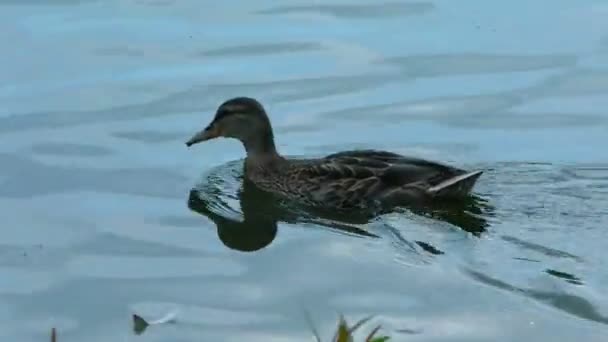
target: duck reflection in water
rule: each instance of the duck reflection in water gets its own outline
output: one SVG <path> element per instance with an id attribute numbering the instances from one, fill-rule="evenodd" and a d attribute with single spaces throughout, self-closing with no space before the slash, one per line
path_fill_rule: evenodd
<path id="1" fill-rule="evenodd" d="M 271 194 L 258 189 L 255 185 L 243 178 L 238 194 L 240 206 L 242 211 L 242 219 L 235 218 L 234 213 L 230 213 L 226 208 L 218 204 L 221 200 L 218 195 L 198 189 L 192 189 L 189 194 L 188 205 L 190 209 L 207 217 L 214 222 L 217 227 L 218 237 L 229 248 L 247 252 L 260 250 L 270 244 L 276 238 L 278 222 L 282 221 L 288 223 L 313 223 L 317 225 L 321 224 L 340 233 L 363 237 L 378 238 L 378 236 L 355 226 L 330 220 L 326 221 L 321 218 L 315 219 L 311 216 L 301 213 L 296 210 L 290 210 L 281 204 L 281 201 Z"/>
<path id="2" fill-rule="evenodd" d="M 215 223 L 219 239 L 229 248 L 245 252 L 257 251 L 271 244 L 277 234 L 279 222 L 320 227 L 339 233 L 362 238 L 380 238 L 380 236 L 369 231 L 366 226 L 387 212 L 367 212 L 337 213 L 333 211 L 316 208 L 299 207 L 260 189 L 244 177 L 238 176 L 240 184 L 237 194 L 242 214 L 236 212 L 221 199 L 221 184 L 216 184 L 216 177 L 210 176 L 205 180 L 206 184 L 192 189 L 189 194 L 188 207 L 194 211 L 205 216 Z M 436 204 L 432 207 L 422 206 L 406 208 L 416 214 L 441 220 L 457 226 L 466 231 L 478 236 L 487 229 L 488 222 L 479 215 L 488 213 L 481 208 L 490 208 L 481 198 L 473 197 L 466 201 L 460 201 L 456 204 L 452 203 Z M 442 254 L 444 253 L 426 242 L 418 241 L 410 242 L 403 238 L 398 230 L 387 225 L 383 225 L 391 230 L 391 235 L 412 248 L 414 243 L 427 252 L 433 254 Z M 221 174 L 225 175 L 227 171 L 224 166 Z M 230 178 L 230 176 L 220 176 Z"/>

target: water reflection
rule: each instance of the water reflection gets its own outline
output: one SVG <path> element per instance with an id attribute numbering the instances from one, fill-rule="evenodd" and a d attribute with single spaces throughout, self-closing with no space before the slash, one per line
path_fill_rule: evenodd
<path id="1" fill-rule="evenodd" d="M 330 15 L 339 18 L 352 18 L 397 17 L 425 14 L 436 7 L 430 2 L 410 2 L 406 3 L 396 2 L 383 2 L 385 3 L 365 4 L 326 4 L 302 5 L 280 6 L 268 9 L 258 11 L 258 13 L 270 15 L 271 14 L 284 14 L 307 13 L 312 13 Z"/>
<path id="2" fill-rule="evenodd" d="M 284 42 L 280 43 L 275 43 L 257 44 L 245 45 L 241 44 L 236 46 L 226 47 L 211 50 L 207 50 L 200 53 L 200 55 L 208 57 L 228 57 L 235 56 L 240 57 L 245 56 L 268 55 L 283 53 L 306 52 L 311 51 L 315 51 L 323 49 L 323 45 L 315 42 Z"/>
<path id="3" fill-rule="evenodd" d="M 558 278 L 563 279 L 567 282 L 574 285 L 582 285 L 584 284 L 580 278 L 572 274 L 566 272 L 550 269 L 548 269 L 544 271 L 546 272 L 546 273 Z"/>
<path id="4" fill-rule="evenodd" d="M 577 61 L 576 56 L 570 55 L 510 55 L 488 54 L 445 54 L 423 55 L 396 57 L 388 58 L 380 62 L 400 68 L 404 74 L 419 77 L 427 77 L 457 75 L 478 74 L 486 74 L 506 72 L 528 71 L 537 70 L 559 68 L 573 66 Z"/>
<path id="5" fill-rule="evenodd" d="M 214 212 L 213 207 L 218 204 L 213 202 L 212 196 L 193 188 L 190 192 L 188 202 L 188 207 L 212 220 L 216 225 L 219 239 L 229 248 L 245 252 L 257 251 L 269 245 L 276 238 L 278 220 L 290 223 L 309 223 L 313 220 L 305 216 L 300 216 L 281 207 L 275 198 L 270 194 L 259 190 L 249 181 L 243 180 L 241 189 L 238 194 L 243 219 L 230 218 L 230 214 L 224 215 Z M 373 234 L 354 226 L 333 222 L 328 224 L 328 228 L 333 228 L 346 233 L 367 237 L 378 237 Z"/>
<path id="6" fill-rule="evenodd" d="M 247 82 L 212 84 L 194 86 L 167 94 L 159 98 L 142 102 L 111 106 L 106 108 L 87 110 L 53 110 L 29 111 L 16 115 L 0 117 L 0 134 L 40 129 L 64 129 L 69 127 L 105 123 L 132 121 L 179 115 L 185 113 L 199 113 L 209 111 L 216 108 L 218 98 L 226 97 L 226 94 L 247 93 L 254 97 L 266 98 L 270 102 L 277 104 L 294 101 L 315 99 L 321 97 L 341 95 L 373 88 L 395 81 L 399 77 L 391 73 L 386 74 L 370 74 L 347 76 L 329 76 L 256 82 Z M 150 137 L 150 133 L 140 133 L 136 138 L 141 138 L 142 134 Z M 165 131 L 162 135 L 172 134 Z"/>
<path id="7" fill-rule="evenodd" d="M 608 316 L 602 314 L 595 305 L 586 299 L 576 295 L 568 293 L 520 287 L 515 286 L 480 272 L 469 269 L 465 269 L 465 273 L 474 280 L 486 285 L 509 292 L 518 293 L 551 306 L 566 313 L 584 319 L 604 324 L 608 324 Z M 574 280 L 574 285 L 581 285 L 581 280 L 577 277 L 567 273 L 553 270 L 546 270 L 548 274 L 561 278 L 569 278 L 569 280 Z"/>
<path id="8" fill-rule="evenodd" d="M 206 216 L 214 222 L 217 227 L 217 233 L 220 240 L 229 248 L 246 252 L 257 251 L 267 246 L 275 239 L 277 232 L 277 220 L 271 215 L 266 215 L 264 212 L 253 209 L 252 205 L 256 200 L 248 190 L 244 187 L 240 196 L 244 219 L 245 220 L 241 221 L 220 215 L 211 210 L 211 204 L 205 196 L 194 189 L 190 191 L 188 202 L 188 208 Z M 260 201 L 260 208 L 265 208 L 263 196 L 257 200 Z"/>
<path id="9" fill-rule="evenodd" d="M 462 201 L 456 202 L 444 202 L 436 203 L 431 207 L 427 206 L 413 207 L 407 208 L 418 215 L 426 216 L 446 222 L 458 227 L 465 231 L 479 237 L 491 225 L 484 216 L 492 216 L 494 212 L 494 207 L 485 199 L 481 197 L 473 195 Z"/>
<path id="10" fill-rule="evenodd" d="M 318 208 L 300 207 L 282 200 L 270 193 L 264 192 L 242 176 L 242 171 L 236 166 L 241 162 L 232 162 L 218 167 L 210 172 L 201 183 L 190 191 L 187 204 L 190 209 L 209 218 L 216 225 L 218 237 L 226 247 L 245 252 L 257 251 L 271 244 L 277 235 L 279 221 L 291 224 L 303 224 L 357 237 L 378 238 L 385 233 L 400 246 L 414 249 L 414 243 L 428 253 L 435 255 L 440 255 L 445 253 L 425 241 L 409 241 L 403 237 L 399 230 L 382 221 L 382 214 L 389 214 L 388 210 L 381 212 L 336 213 Z M 474 196 L 467 201 L 455 203 L 448 202 L 437 203 L 432 206 L 413 206 L 406 209 L 416 214 L 447 222 L 477 236 L 486 231 L 489 224 L 484 215 L 491 214 L 493 209 L 484 199 Z M 380 232 L 372 232 L 376 223 L 380 223 Z M 240 211 L 231 206 L 230 202 L 238 202 Z M 404 210 L 406 208 L 396 208 L 392 212 Z"/>
<path id="11" fill-rule="evenodd" d="M 60 341 L 118 340 L 219 341 L 306 340 L 306 322 L 296 313 L 298 302 L 308 303 L 322 332 L 334 327 L 335 311 L 342 311 L 349 321 L 368 314 L 379 315 L 384 329 L 412 328 L 394 333 L 421 332 L 418 336 L 393 336 L 393 340 L 530 341 L 547 339 L 603 341 L 608 320 L 605 246 L 608 222 L 608 167 L 602 147 L 608 143 L 608 31 L 605 0 L 512 2 L 427 0 L 227 1 L 208 6 L 193 0 L 134 0 L 117 2 L 90 0 L 0 0 L 1 40 L 12 44 L 0 57 L 0 138 L 0 212 L 3 219 L 0 257 L 0 334 L 3 341 L 47 341 L 52 322 Z M 481 199 L 446 208 L 412 208 L 356 223 L 286 210 L 279 201 L 264 201 L 262 194 L 251 194 L 231 168 L 223 167 L 215 179 L 203 179 L 218 189 L 194 189 L 190 195 L 193 214 L 184 206 L 193 173 L 243 154 L 236 144 L 220 143 L 196 157 L 182 149 L 182 139 L 219 104 L 217 100 L 243 94 L 271 103 L 286 154 L 322 154 L 336 149 L 373 146 L 468 165 L 491 167 L 476 190 L 497 207 L 495 212 Z M 147 331 L 147 336 L 123 338 L 128 306 L 147 319 L 164 313 L 164 302 L 185 310 L 188 323 Z M 461 267 L 468 267 L 478 275 L 462 276 Z M 233 253 L 229 248 L 263 252 Z M 349 232 L 351 226 L 373 236 Z M 277 315 L 281 320 L 259 318 Z"/>

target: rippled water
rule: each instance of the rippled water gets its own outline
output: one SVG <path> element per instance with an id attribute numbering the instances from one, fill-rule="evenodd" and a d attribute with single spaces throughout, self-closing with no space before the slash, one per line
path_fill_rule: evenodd
<path id="1" fill-rule="evenodd" d="M 304 311 L 308 311 L 322 336 L 331 336 L 339 312 L 352 320 L 371 314 L 396 341 L 517 341 L 521 340 L 602 341 L 608 325 L 607 265 L 605 254 L 608 220 L 608 81 L 608 6 L 605 1 L 409 1 L 379 2 L 355 0 L 328 2 L 225 1 L 214 4 L 192 0 L 64 1 L 0 0 L 0 187 L 1 232 L 0 251 L 0 338 L 4 341 L 45 341 L 52 326 L 58 329 L 59 341 L 311 341 Z M 368 223 L 342 223 L 288 210 L 267 201 L 253 189 L 242 189 L 240 163 L 245 151 L 236 141 L 216 140 L 187 150 L 183 142 L 209 121 L 217 105 L 231 96 L 254 96 L 266 105 L 275 128 L 279 150 L 286 155 L 321 155 L 352 148 L 379 148 L 448 162 L 460 167 L 486 169 L 474 192 L 480 201 L 457 216 L 403 211 L 384 215 Z M 154 326 L 137 337 L 130 331 L 130 314 L 135 313 L 152 320 L 176 311 L 176 323 Z"/>

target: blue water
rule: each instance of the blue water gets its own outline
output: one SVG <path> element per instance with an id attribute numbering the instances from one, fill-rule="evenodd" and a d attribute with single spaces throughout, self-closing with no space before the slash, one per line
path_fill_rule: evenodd
<path id="1" fill-rule="evenodd" d="M 344 0 L 336 2 L 147 0 L 104 1 L 82 0 L 0 0 L 0 217 L 0 340 L 29 342 L 48 340 L 51 327 L 57 327 L 59 341 L 310 341 L 313 336 L 302 311 L 308 311 L 320 333 L 330 339 L 340 312 L 351 322 L 373 313 L 375 317 L 361 332 L 367 332 L 377 323 L 396 341 L 604 341 L 608 321 L 607 266 L 604 252 L 608 219 L 608 86 L 608 7 L 607 1 L 394 1 Z M 321 155 L 354 148 L 376 148 L 438 160 L 465 168 L 485 168 L 474 192 L 488 204 L 478 215 L 486 224 L 480 235 L 452 222 L 405 211 L 389 214 L 361 228 L 380 238 L 351 234 L 319 222 L 278 220 L 276 231 L 248 231 L 246 224 L 226 236 L 215 220 L 187 206 L 191 189 L 210 184 L 225 200 L 214 212 L 239 217 L 244 211 L 238 202 L 238 162 L 245 152 L 235 140 L 216 140 L 188 149 L 183 142 L 210 121 L 217 106 L 229 97 L 245 95 L 259 99 L 270 114 L 280 152 L 287 155 Z M 176 312 L 175 323 L 154 325 L 137 337 L 130 329 L 133 312 L 151 320 Z M 233 241 L 252 241 L 266 235 L 264 248 L 247 253 L 234 249 Z"/>

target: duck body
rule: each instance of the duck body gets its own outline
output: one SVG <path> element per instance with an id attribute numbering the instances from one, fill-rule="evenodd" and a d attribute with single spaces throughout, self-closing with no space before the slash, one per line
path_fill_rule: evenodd
<path id="1" fill-rule="evenodd" d="M 245 164 L 245 176 L 253 183 L 261 189 L 310 206 L 341 210 L 399 206 L 424 203 L 437 200 L 454 200 L 468 195 L 477 179 L 483 173 L 480 171 L 470 172 L 457 168 L 423 159 L 404 156 L 391 152 L 375 150 L 351 150 L 336 153 L 315 159 L 287 159 L 280 157 L 268 160 L 259 160 L 247 157 Z"/>
<path id="2" fill-rule="evenodd" d="M 187 146 L 218 137 L 235 138 L 242 142 L 247 153 L 244 168 L 246 178 L 262 190 L 310 206 L 327 209 L 357 209 L 402 206 L 425 203 L 440 200 L 458 200 L 467 197 L 483 171 L 468 172 L 462 169 L 423 159 L 400 155 L 392 152 L 375 150 L 353 150 L 338 152 L 319 158 L 300 159 L 283 157 L 276 150 L 272 127 L 263 106 L 253 98 L 239 97 L 228 100 L 220 105 L 212 122 L 186 142 Z"/>

